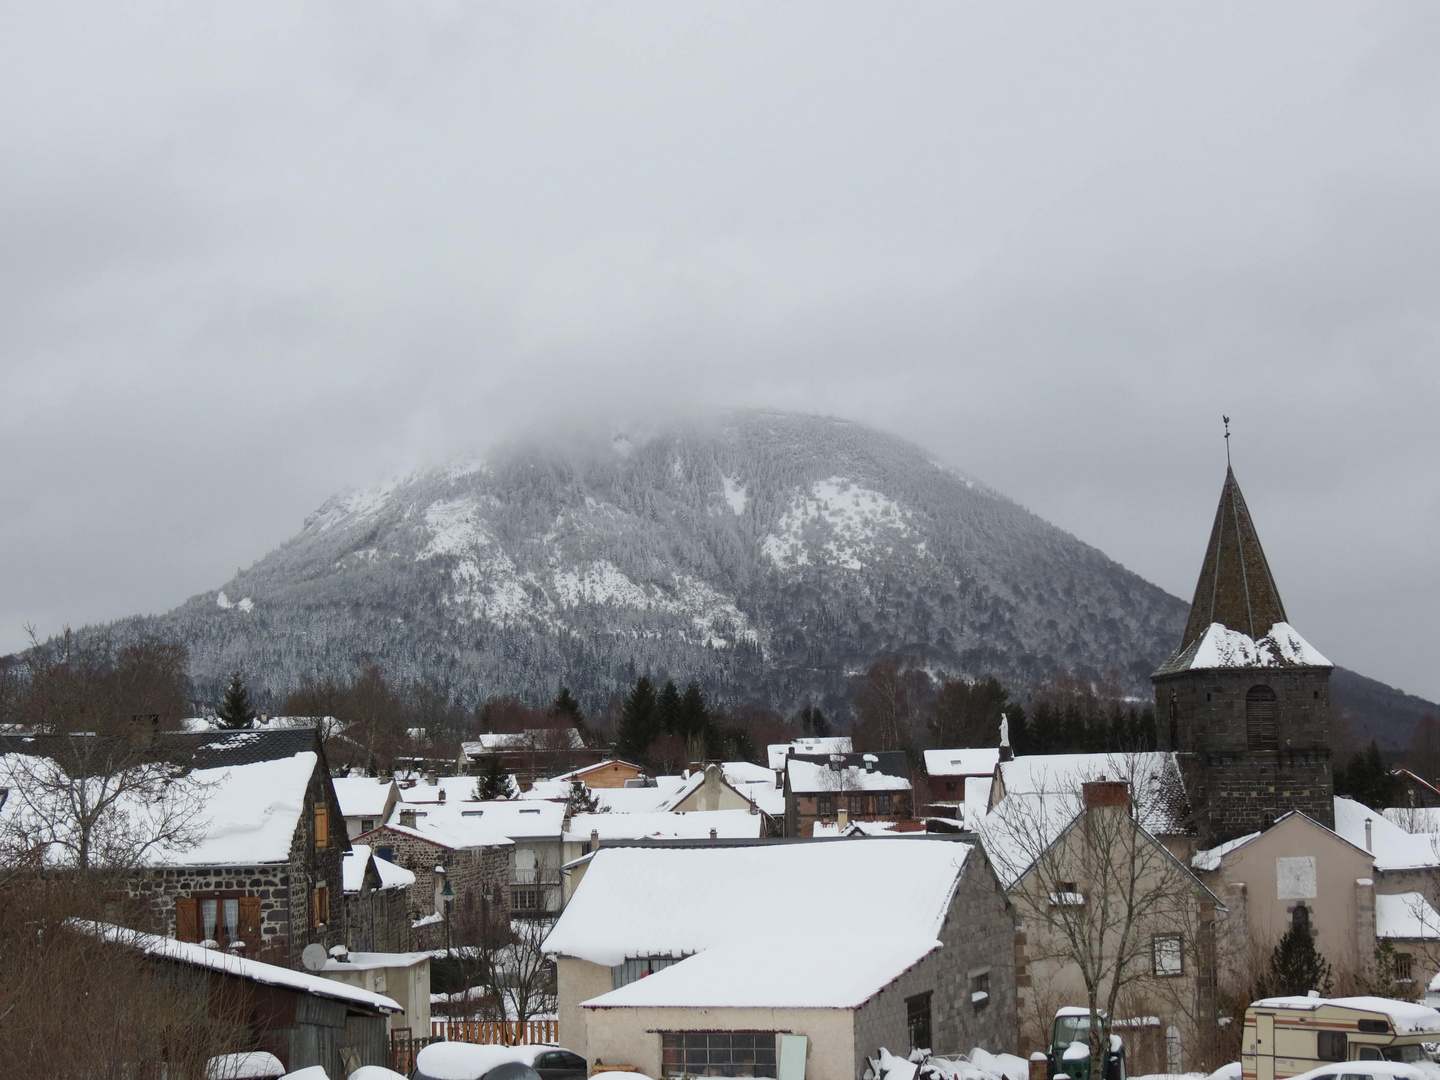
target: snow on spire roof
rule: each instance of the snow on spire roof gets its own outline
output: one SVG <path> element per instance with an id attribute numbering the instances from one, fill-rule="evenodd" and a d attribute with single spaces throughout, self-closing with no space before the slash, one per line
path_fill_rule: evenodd
<path id="1" fill-rule="evenodd" d="M 1228 468 L 1184 634 L 1174 654 L 1157 670 L 1157 675 L 1204 666 L 1264 666 L 1244 664 L 1198 665 L 1188 662 L 1188 656 L 1200 647 L 1215 623 L 1254 642 L 1267 638 L 1279 625 L 1304 644 L 1289 626 L 1285 609 L 1233 469 Z"/>

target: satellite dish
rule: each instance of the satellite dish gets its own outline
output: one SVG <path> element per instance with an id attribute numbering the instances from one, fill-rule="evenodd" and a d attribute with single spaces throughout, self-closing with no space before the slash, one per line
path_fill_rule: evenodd
<path id="1" fill-rule="evenodd" d="M 301 959 L 303 966 L 311 972 L 323 970 L 328 957 L 325 947 L 318 943 L 313 943 L 306 946 L 302 952 Z"/>

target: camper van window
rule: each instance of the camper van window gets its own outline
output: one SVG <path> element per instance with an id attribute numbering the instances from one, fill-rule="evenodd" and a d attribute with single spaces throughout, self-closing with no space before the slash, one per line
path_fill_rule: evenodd
<path id="1" fill-rule="evenodd" d="M 1370 1033 L 1387 1034 L 1391 1031 L 1388 1022 L 1384 1020 L 1362 1018 L 1357 1021 L 1357 1027 L 1359 1031 Z"/>
<path id="2" fill-rule="evenodd" d="M 1359 1060 L 1364 1060 L 1375 1061 L 1382 1060 L 1382 1055 L 1379 1048 L 1371 1046 L 1365 1046 L 1360 1048 L 1359 1055 Z"/>
<path id="3" fill-rule="evenodd" d="M 1348 1040 L 1345 1032 L 1327 1031 L 1318 1031 L 1317 1036 L 1317 1057 L 1323 1061 L 1343 1061 L 1348 1059 Z"/>
<path id="4" fill-rule="evenodd" d="M 1383 1049 L 1384 1060 L 1395 1062 L 1414 1063 L 1429 1059 L 1419 1044 L 1409 1044 L 1387 1047 Z"/>

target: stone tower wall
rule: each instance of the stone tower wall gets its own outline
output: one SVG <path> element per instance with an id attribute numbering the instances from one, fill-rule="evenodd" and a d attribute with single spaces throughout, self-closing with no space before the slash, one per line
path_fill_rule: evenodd
<path id="1" fill-rule="evenodd" d="M 1326 826 L 1333 827 L 1333 788 L 1329 741 L 1329 668 L 1239 668 L 1182 672 L 1156 677 L 1157 721 L 1160 748 L 1179 751 L 1194 782 L 1190 793 L 1202 848 L 1264 828 L 1288 810 L 1300 810 Z M 1257 685 L 1268 686 L 1277 696 L 1277 750 L 1249 750 L 1245 703 L 1248 690 Z"/>

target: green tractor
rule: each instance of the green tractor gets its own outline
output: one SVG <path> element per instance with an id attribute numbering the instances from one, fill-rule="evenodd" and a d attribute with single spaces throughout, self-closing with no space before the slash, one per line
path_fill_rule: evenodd
<path id="1" fill-rule="evenodd" d="M 1081 1007 L 1063 1007 L 1055 1014 L 1052 1039 L 1048 1055 L 1048 1079 L 1053 1080 L 1058 1076 L 1068 1076 L 1070 1080 L 1091 1080 L 1090 1055 L 1091 1015 L 1089 1009 Z M 1112 1032 L 1109 1036 L 1109 1049 L 1102 1080 L 1126 1080 L 1126 1051 L 1121 1039 Z"/>

